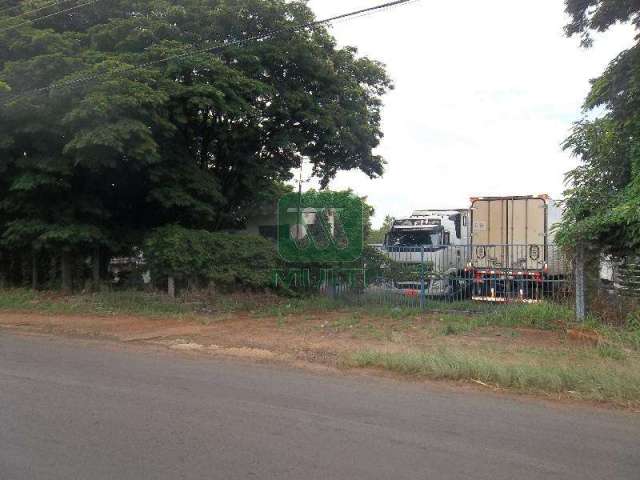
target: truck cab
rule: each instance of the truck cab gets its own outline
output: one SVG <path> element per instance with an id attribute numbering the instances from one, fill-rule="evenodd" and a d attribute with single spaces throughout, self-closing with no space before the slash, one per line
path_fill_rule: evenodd
<path id="1" fill-rule="evenodd" d="M 469 215 L 468 210 L 462 209 L 458 210 L 417 210 L 409 217 L 396 220 L 393 225 L 391 230 L 386 236 L 384 246 L 386 250 L 393 249 L 415 248 L 427 251 L 435 251 L 442 250 L 452 245 L 464 245 L 468 243 L 469 227 Z"/>
<path id="2" fill-rule="evenodd" d="M 453 210 L 417 210 L 409 217 L 396 220 L 381 247 L 382 252 L 393 261 L 405 266 L 406 277 L 395 281 L 395 287 L 408 292 L 416 292 L 424 288 L 426 294 L 431 297 L 440 297 L 455 294 L 459 289 L 459 282 L 450 279 L 460 277 L 460 272 L 464 272 L 465 266 L 468 261 L 467 247 L 470 225 L 469 209 L 455 209 Z M 421 273 L 426 282 L 422 286 L 417 279 Z"/>
<path id="3" fill-rule="evenodd" d="M 385 238 L 385 242 L 382 248 L 383 252 L 396 262 L 411 264 L 426 262 L 430 263 L 435 269 L 447 271 L 453 268 L 464 267 L 465 256 L 463 252 L 468 241 L 469 229 L 469 211 L 464 209 L 456 210 L 417 210 L 409 217 L 396 220 Z"/>

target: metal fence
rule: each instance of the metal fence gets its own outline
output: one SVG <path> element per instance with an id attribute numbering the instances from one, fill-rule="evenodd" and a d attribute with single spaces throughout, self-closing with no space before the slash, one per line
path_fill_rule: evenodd
<path id="1" fill-rule="evenodd" d="M 616 325 L 627 325 L 631 323 L 640 328 L 640 258 L 634 255 L 624 258 L 614 258 L 607 256 L 598 258 L 593 254 L 584 261 L 582 287 L 584 291 L 582 296 L 584 313 L 595 317 L 606 323 Z"/>
<path id="2" fill-rule="evenodd" d="M 293 274 L 289 272 L 289 282 L 319 290 L 325 294 L 351 301 L 386 305 L 431 308 L 444 303 L 468 305 L 472 303 L 498 304 L 515 303 L 536 303 L 544 301 L 571 302 L 573 297 L 572 264 L 555 245 L 506 245 L 458 245 L 435 247 L 424 246 L 414 247 L 379 247 L 376 259 L 367 258 L 359 268 L 330 268 L 315 270 L 301 268 Z"/>

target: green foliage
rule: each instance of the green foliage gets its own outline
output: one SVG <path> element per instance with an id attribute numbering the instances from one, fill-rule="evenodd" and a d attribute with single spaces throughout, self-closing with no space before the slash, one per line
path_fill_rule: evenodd
<path id="1" fill-rule="evenodd" d="M 405 264 L 395 261 L 375 247 L 368 245 L 364 247 L 363 257 L 367 278 L 369 282 L 374 282 L 378 279 L 383 279 L 386 281 L 400 281 L 407 282 L 420 280 L 420 265 Z"/>
<path id="2" fill-rule="evenodd" d="M 383 244 L 386 236 L 391 230 L 395 219 L 389 215 L 387 215 L 384 220 L 382 227 L 379 229 L 371 231 L 367 239 L 367 244 Z"/>
<path id="3" fill-rule="evenodd" d="M 567 35 L 572 36 L 580 33 L 584 45 L 589 46 L 592 42 L 590 34 L 593 31 L 604 31 L 616 23 L 632 21 L 634 25 L 638 25 L 640 21 L 639 13 L 640 9 L 637 2 L 629 0 L 565 0 L 566 12 L 571 16 L 571 21 L 565 28 Z"/>
<path id="4" fill-rule="evenodd" d="M 301 0 L 110 0 L 75 10 L 72 15 L 58 15 L 9 31 L 0 31 L 0 244 L 11 255 L 38 247 L 55 253 L 62 247 L 82 255 L 101 245 L 107 254 L 126 254 L 154 228 L 174 224 L 213 231 L 241 227 L 258 202 L 269 202 L 304 158 L 308 158 L 324 186 L 340 169 L 358 169 L 373 178 L 382 174 L 384 159 L 372 153 L 381 140 L 381 98 L 392 86 L 381 63 L 359 56 L 353 47 L 340 48 L 325 27 L 295 31 L 291 27 L 314 20 L 313 11 Z M 191 55 L 180 54 L 281 29 L 285 31 L 268 40 Z M 18 9 L 0 11 L 0 29 L 24 21 L 24 17 L 11 18 L 33 9 L 33 2 L 18 2 Z M 80 232 L 82 241 L 76 241 L 71 232 Z M 179 55 L 171 61 L 158 60 Z"/>
<path id="5" fill-rule="evenodd" d="M 619 57 L 602 77 L 596 81 L 586 104 L 588 109 L 604 106 L 609 111 L 603 117 L 578 123 L 564 145 L 581 159 L 581 164 L 568 174 L 569 188 L 566 193 L 567 210 L 563 227 L 559 232 L 558 238 L 561 243 L 571 245 L 579 241 L 589 242 L 616 256 L 640 249 L 640 145 L 637 139 L 640 132 L 640 118 L 637 113 L 640 105 L 640 93 L 635 85 L 640 79 L 640 47 L 636 46 Z M 626 68 L 621 68 L 620 62 L 627 64 Z"/>
<path id="6" fill-rule="evenodd" d="M 567 208 L 563 224 L 558 233 L 557 240 L 568 247 L 584 241 L 598 250 L 618 256 L 624 256 L 640 251 L 640 136 L 640 45 L 636 45 L 613 60 L 602 76 L 592 81 L 592 88 L 584 104 L 586 119 L 576 124 L 564 147 L 580 159 L 581 164 L 567 175 L 569 187 L 565 194 Z M 590 30 L 603 31 L 616 22 L 632 20 L 637 25 L 640 6 L 614 0 L 597 0 L 581 1 L 567 0 L 567 11 L 572 15 L 573 21 L 567 30 L 569 34 L 582 33 L 587 40 Z M 605 112 L 594 118 L 593 112 Z"/>
<path id="7" fill-rule="evenodd" d="M 172 276 L 178 279 L 211 283 L 223 288 L 247 287 L 252 288 L 265 288 L 270 286 L 274 270 L 278 265 L 277 255 L 272 243 L 260 237 L 222 233 L 213 233 L 203 230 L 191 230 L 178 226 L 167 226 L 155 230 L 146 241 L 144 247 L 145 257 L 153 277 L 158 278 Z"/>

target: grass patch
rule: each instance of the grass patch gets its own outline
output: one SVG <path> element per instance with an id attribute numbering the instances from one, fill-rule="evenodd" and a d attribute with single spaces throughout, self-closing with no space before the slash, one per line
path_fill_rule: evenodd
<path id="1" fill-rule="evenodd" d="M 338 332 L 350 330 L 360 326 L 362 315 L 358 312 L 353 312 L 352 314 L 347 316 L 341 317 L 332 322 L 331 326 L 334 331 Z"/>
<path id="2" fill-rule="evenodd" d="M 448 323 L 442 330 L 442 334 L 446 336 L 451 336 L 456 335 L 468 330 L 460 323 Z"/>
<path id="3" fill-rule="evenodd" d="M 260 317 L 283 317 L 291 315 L 300 315 L 313 312 L 338 310 L 345 307 L 342 303 L 327 297 L 320 297 L 309 297 L 280 299 L 269 304 L 264 305 L 258 304 L 254 305 L 250 312 L 255 316 Z"/>
<path id="4" fill-rule="evenodd" d="M 466 310 L 468 302 L 453 303 L 433 302 L 423 310 L 410 306 L 371 305 L 355 304 L 347 299 L 322 296 L 286 298 L 265 294 L 223 294 L 215 292 L 196 292 L 186 293 L 177 299 L 172 299 L 163 294 L 138 291 L 106 291 L 65 296 L 55 292 L 36 292 L 26 289 L 0 290 L 0 310 L 49 314 L 134 315 L 153 317 L 193 317 L 218 319 L 237 313 L 245 313 L 260 318 L 277 318 L 279 326 L 284 327 L 287 319 L 309 315 L 320 316 L 329 312 L 337 314 L 331 325 L 336 332 L 349 331 L 387 340 L 392 333 L 404 331 L 420 325 L 432 336 L 444 335 L 449 336 L 463 335 L 478 329 L 489 327 L 515 328 L 560 329 L 573 321 L 573 311 L 567 307 L 549 303 L 530 305 L 520 304 L 500 305 L 474 304 L 475 312 Z M 588 326 L 598 331 L 611 347 L 603 347 L 601 353 L 602 358 L 621 358 L 626 348 L 640 353 L 640 328 L 620 328 L 605 326 L 593 321 Z"/>
<path id="5" fill-rule="evenodd" d="M 123 291 L 103 292 L 65 296 L 49 292 L 36 292 L 24 289 L 13 289 L 0 291 L 0 310 L 22 312 L 35 312 L 45 314 L 65 314 L 114 315 L 136 315 L 156 317 L 170 317 L 183 316 L 195 313 L 197 309 L 195 305 L 171 299 L 164 295 L 133 291 Z"/>
<path id="6" fill-rule="evenodd" d="M 585 326 L 593 329 L 602 335 L 608 344 L 614 344 L 623 346 L 636 352 L 640 352 L 640 329 L 635 325 L 627 326 L 626 328 L 616 327 L 601 324 L 600 322 L 593 320 L 589 320 Z"/>
<path id="7" fill-rule="evenodd" d="M 572 321 L 574 317 L 574 312 L 569 308 L 561 305 L 550 303 L 541 303 L 530 305 L 524 304 L 506 305 L 501 308 L 497 308 L 492 312 L 478 317 L 478 322 L 487 326 L 516 327 L 528 327 L 540 329 L 552 329 L 557 328 L 563 323 L 567 323 Z"/>
<path id="8" fill-rule="evenodd" d="M 615 360 L 618 361 L 622 361 L 626 360 L 627 356 L 625 352 L 620 348 L 618 346 L 607 343 L 599 344 L 597 348 L 598 353 L 602 358 Z"/>
<path id="9" fill-rule="evenodd" d="M 553 363 L 538 363 L 505 359 L 485 352 L 472 352 L 447 348 L 441 348 L 436 351 L 429 352 L 390 353 L 375 351 L 363 351 L 351 354 L 343 360 L 343 365 L 348 367 L 371 368 L 379 368 L 407 375 L 439 380 L 444 379 L 459 381 L 479 381 L 484 383 L 518 391 L 569 395 L 583 399 L 613 402 L 626 405 L 640 405 L 640 370 L 637 365 L 620 365 L 605 361 L 593 362 L 584 362 L 579 365 Z"/>
<path id="10" fill-rule="evenodd" d="M 446 336 L 465 334 L 477 329 L 487 327 L 520 328 L 525 327 L 546 330 L 557 329 L 572 321 L 573 313 L 571 309 L 559 305 L 542 303 L 532 305 L 522 304 L 494 306 L 491 311 L 480 314 L 443 313 L 439 316 L 440 322 L 444 325 L 440 328 L 439 333 Z"/>

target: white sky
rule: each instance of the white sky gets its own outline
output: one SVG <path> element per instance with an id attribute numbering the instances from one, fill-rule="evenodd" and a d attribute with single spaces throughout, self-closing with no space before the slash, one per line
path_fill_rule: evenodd
<path id="1" fill-rule="evenodd" d="M 422 0 L 416 3 L 333 25 L 332 31 L 341 45 L 353 45 L 364 55 L 384 62 L 397 88 L 385 97 L 383 128 L 385 137 L 378 151 L 388 162 L 384 177 L 373 181 L 360 172 L 342 172 L 329 186 L 333 189 L 351 188 L 360 195 L 367 195 L 376 212 L 374 224 L 378 226 L 386 214 L 405 217 L 418 208 L 465 208 L 471 196 L 547 193 L 561 199 L 564 175 L 577 162 L 559 147 L 574 122 L 581 117 L 581 105 L 589 89 L 589 79 L 596 77 L 620 51 L 632 45 L 633 31 L 627 26 L 617 27 L 596 38 L 595 46 L 590 49 L 580 48 L 578 38 L 566 39 L 562 29 L 567 20 L 563 0 L 540 0 L 533 2 L 506 0 Z M 319 19 L 378 4 L 384 0 L 309 0 Z"/>

